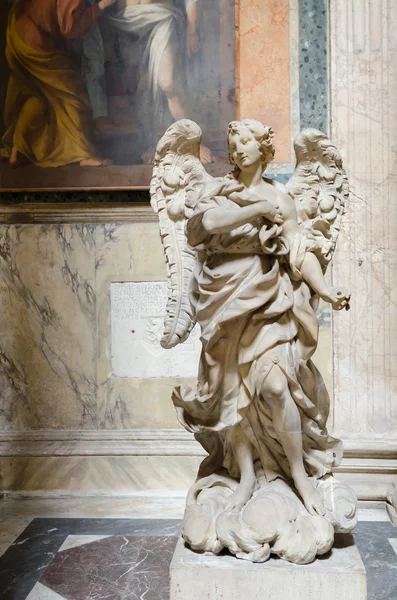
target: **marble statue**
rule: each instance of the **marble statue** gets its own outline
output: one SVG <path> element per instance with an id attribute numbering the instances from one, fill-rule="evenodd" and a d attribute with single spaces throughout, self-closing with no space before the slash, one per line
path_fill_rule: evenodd
<path id="1" fill-rule="evenodd" d="M 349 309 L 350 294 L 343 289 L 330 287 L 324 273 L 331 260 L 346 207 L 349 188 L 340 153 L 326 135 L 315 129 L 305 129 L 295 138 L 296 169 L 287 187 L 263 175 L 275 152 L 272 129 L 253 119 L 230 122 L 227 134 L 229 160 L 233 168 L 226 177 L 214 178 L 208 175 L 200 161 L 201 130 L 193 121 L 179 120 L 169 128 L 157 146 L 151 189 L 152 206 L 158 215 L 167 268 L 169 295 L 162 346 L 168 349 L 186 340 L 197 321 L 200 325 L 202 346 L 197 391 L 184 384 L 174 389 L 172 397 L 180 423 L 192 434 L 208 453 L 188 494 L 182 537 L 193 550 L 217 554 L 225 547 L 239 558 L 264 563 L 272 553 L 292 562 L 305 564 L 331 549 L 335 532 L 348 532 L 356 525 L 356 498 L 351 488 L 333 478 L 332 469 L 340 463 L 343 452 L 342 443 L 329 434 L 326 427 L 329 409 L 329 397 L 322 377 L 311 359 L 317 346 L 319 329 L 316 310 L 320 297 L 336 310 Z"/>

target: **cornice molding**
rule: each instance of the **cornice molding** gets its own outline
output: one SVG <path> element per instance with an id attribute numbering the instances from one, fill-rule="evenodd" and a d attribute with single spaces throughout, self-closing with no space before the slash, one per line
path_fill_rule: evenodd
<path id="1" fill-rule="evenodd" d="M 114 223 L 130 223 L 155 222 L 159 219 L 148 203 L 133 203 L 129 204 L 123 203 L 24 203 L 12 205 L 0 205 L 0 224 L 77 224 Z"/>
<path id="2" fill-rule="evenodd" d="M 0 456 L 49 456 L 96 455 L 100 456 L 115 455 L 145 455 L 158 456 L 165 455 L 188 456 L 205 456 L 205 452 L 191 434 L 181 429 L 131 429 L 127 430 L 44 430 L 0 431 Z M 351 465 L 358 459 L 362 460 L 362 465 L 369 469 L 394 468 L 397 472 L 397 448 L 396 441 L 391 439 L 362 439 L 344 439 L 344 465 Z M 338 469 L 344 470 L 342 466 Z"/>
<path id="3" fill-rule="evenodd" d="M 5 457 L 64 456 L 206 456 L 205 452 L 191 434 L 182 430 L 144 429 L 89 431 L 75 430 L 51 430 L 8 432 L 0 432 L 0 456 Z"/>
<path id="4" fill-rule="evenodd" d="M 186 460 L 192 457 L 205 457 L 205 452 L 192 435 L 183 430 L 143 429 L 126 430 L 87 431 L 75 430 L 51 430 L 8 432 L 0 432 L 0 471 L 2 462 L 5 466 L 11 460 L 28 464 L 40 457 L 51 462 L 55 458 L 66 462 L 73 457 L 79 457 L 80 462 L 90 464 L 93 457 L 109 457 L 113 460 L 118 456 L 122 462 L 127 457 L 143 457 L 149 461 L 158 461 L 160 457 L 174 457 L 175 468 L 186 469 Z M 394 440 L 367 440 L 346 441 L 346 453 L 341 465 L 335 469 L 336 478 L 352 486 L 360 500 L 384 501 L 389 493 L 393 483 L 397 481 L 397 458 Z M 42 481 L 43 490 L 40 494 L 53 493 L 46 489 L 46 481 Z M 70 491 L 60 491 L 55 494 L 72 495 Z M 28 497 L 32 496 L 35 492 L 25 492 Z M 98 491 L 93 489 L 92 494 L 98 496 Z M 13 495 L 20 493 L 14 490 Z M 116 489 L 115 494 L 120 495 Z"/>

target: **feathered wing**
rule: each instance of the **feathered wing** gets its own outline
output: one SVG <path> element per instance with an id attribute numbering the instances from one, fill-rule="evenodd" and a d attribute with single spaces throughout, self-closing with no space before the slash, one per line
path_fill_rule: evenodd
<path id="1" fill-rule="evenodd" d="M 150 190 L 152 208 L 158 214 L 161 238 L 165 255 L 168 281 L 168 300 L 164 324 L 164 332 L 161 341 L 162 348 L 171 348 L 187 339 L 196 322 L 194 307 L 191 302 L 189 293 L 192 275 L 197 261 L 195 252 L 188 244 L 185 232 L 186 221 L 191 215 L 198 200 L 203 183 L 209 176 L 201 163 L 199 156 L 201 137 L 201 131 L 197 124 L 184 118 L 171 125 L 159 142 L 156 151 L 153 173 Z"/>
<path id="2" fill-rule="evenodd" d="M 298 210 L 298 214 L 303 226 L 308 222 L 316 233 L 319 241 L 320 251 L 318 255 L 324 270 L 332 258 L 341 226 L 342 215 L 346 212 L 349 193 L 349 184 L 340 153 L 336 147 L 326 135 L 318 130 L 310 128 L 302 131 L 296 138 L 294 142 L 297 163 L 294 173 L 287 185 L 289 192 L 293 195 Z"/>

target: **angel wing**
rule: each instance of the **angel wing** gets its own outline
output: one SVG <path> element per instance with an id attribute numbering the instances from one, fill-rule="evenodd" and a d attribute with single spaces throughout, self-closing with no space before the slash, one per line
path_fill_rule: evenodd
<path id="1" fill-rule="evenodd" d="M 188 244 L 185 232 L 186 221 L 192 214 L 199 197 L 203 183 L 210 177 L 201 163 L 199 156 L 202 131 L 194 121 L 183 119 L 170 126 L 157 145 L 150 191 L 152 208 L 158 214 L 160 231 L 166 262 L 168 285 L 168 299 L 164 324 L 164 332 L 160 343 L 163 348 L 171 348 L 187 339 L 196 322 L 194 307 L 191 302 L 189 292 L 192 273 L 196 265 L 196 253 Z"/>
<path id="2" fill-rule="evenodd" d="M 321 252 L 319 257 L 323 267 L 326 268 L 332 258 L 341 226 L 342 215 L 346 212 L 349 193 L 349 184 L 340 153 L 336 147 L 326 135 L 318 130 L 310 128 L 302 131 L 295 139 L 294 146 L 297 161 L 294 173 L 287 185 L 288 191 L 293 195 L 298 211 L 298 215 L 302 223 L 310 221 L 311 227 L 316 233 L 320 239 Z"/>

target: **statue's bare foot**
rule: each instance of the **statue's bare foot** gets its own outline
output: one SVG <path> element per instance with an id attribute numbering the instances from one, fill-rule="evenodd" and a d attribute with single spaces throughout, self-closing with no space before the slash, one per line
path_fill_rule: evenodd
<path id="1" fill-rule="evenodd" d="M 212 162 L 213 162 L 212 154 L 210 149 L 204 145 L 200 145 L 200 159 L 203 165 L 204 164 L 208 164 Z"/>
<path id="2" fill-rule="evenodd" d="M 152 164 L 154 163 L 155 153 L 155 147 L 152 147 L 148 149 L 141 155 L 141 158 L 144 164 Z"/>
<path id="3" fill-rule="evenodd" d="M 103 159 L 95 157 L 87 159 L 85 159 L 79 162 L 80 166 L 85 167 L 92 167 L 107 166 L 111 166 L 113 163 L 113 161 L 109 159 Z"/>
<path id="4" fill-rule="evenodd" d="M 312 483 L 306 475 L 294 477 L 294 482 L 297 489 L 308 512 L 313 515 L 318 515 L 323 516 L 325 513 L 325 509 L 321 497 L 319 493 L 315 488 Z"/>
<path id="5" fill-rule="evenodd" d="M 247 482 L 240 483 L 229 499 L 225 505 L 225 512 L 239 512 L 250 499 L 253 493 L 255 485 L 255 480 Z"/>

